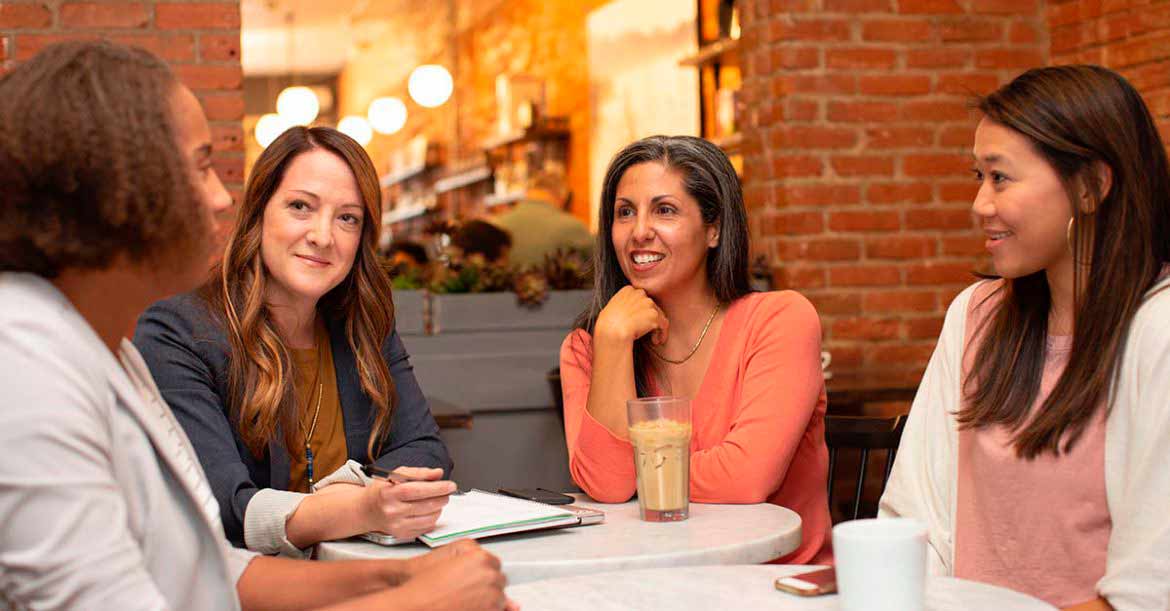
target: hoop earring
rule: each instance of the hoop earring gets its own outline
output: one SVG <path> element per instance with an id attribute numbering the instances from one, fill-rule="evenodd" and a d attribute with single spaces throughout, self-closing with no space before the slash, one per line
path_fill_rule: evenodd
<path id="1" fill-rule="evenodd" d="M 1075 250 L 1073 242 L 1073 233 L 1075 225 L 1075 214 L 1068 222 L 1066 233 L 1066 242 L 1069 252 L 1075 256 Z"/>

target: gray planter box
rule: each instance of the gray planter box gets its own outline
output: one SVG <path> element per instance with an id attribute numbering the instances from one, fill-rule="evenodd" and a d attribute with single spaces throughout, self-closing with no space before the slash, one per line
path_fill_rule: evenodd
<path id="1" fill-rule="evenodd" d="M 424 334 L 424 317 L 426 292 L 422 290 L 395 290 L 392 294 L 395 311 L 395 327 L 400 336 L 414 336 Z"/>

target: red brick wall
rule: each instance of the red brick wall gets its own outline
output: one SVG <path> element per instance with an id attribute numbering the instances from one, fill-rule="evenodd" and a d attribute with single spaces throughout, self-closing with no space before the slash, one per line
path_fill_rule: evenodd
<path id="1" fill-rule="evenodd" d="M 863 370 L 913 379 L 919 375 L 934 346 L 946 307 L 954 295 L 972 280 L 971 271 L 983 267 L 982 244 L 969 210 L 975 187 L 968 170 L 974 121 L 967 105 L 971 95 L 988 92 L 1026 68 L 1048 62 L 1044 7 L 1036 0 L 742 0 L 744 62 L 745 190 L 755 251 L 768 255 L 778 286 L 798 289 L 813 301 L 821 314 L 826 348 L 834 353 L 833 371 Z"/>
<path id="2" fill-rule="evenodd" d="M 139 2 L 79 2 L 56 0 L 28 1 L 3 0 L 0 4 L 0 71 L 9 70 L 18 62 L 29 58 L 46 45 L 68 39 L 104 38 L 148 49 L 169 62 L 182 80 L 201 100 L 210 122 L 216 152 L 215 165 L 221 179 L 238 196 L 243 184 L 242 79 L 240 60 L 240 8 L 238 0 L 195 2 L 166 2 L 150 0 Z"/>
<path id="3" fill-rule="evenodd" d="M 1170 140 L 1170 3 L 1153 0 L 1069 0 L 1050 4 L 1047 9 L 1048 25 L 1050 29 L 1052 59 L 1054 63 L 1093 63 L 1106 66 L 1122 72 L 1142 94 L 1159 123 L 1164 140 Z"/>

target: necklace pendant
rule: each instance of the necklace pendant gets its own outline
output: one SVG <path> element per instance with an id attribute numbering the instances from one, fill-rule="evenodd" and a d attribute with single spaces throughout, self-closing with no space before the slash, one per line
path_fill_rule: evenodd
<path id="1" fill-rule="evenodd" d="M 314 455 L 310 445 L 306 444 L 305 449 L 307 467 L 306 465 L 306 470 L 309 487 L 311 492 L 314 482 Z"/>

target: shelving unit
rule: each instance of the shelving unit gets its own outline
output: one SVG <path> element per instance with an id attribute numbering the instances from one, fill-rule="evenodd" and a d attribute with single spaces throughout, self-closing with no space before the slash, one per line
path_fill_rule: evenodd
<path id="1" fill-rule="evenodd" d="M 736 107 L 742 80 L 738 18 L 738 10 L 735 0 L 697 0 L 697 30 L 699 49 L 696 53 L 679 61 L 680 65 L 694 67 L 699 70 L 700 116 L 700 135 L 723 148 L 737 171 L 742 174 L 742 154 L 740 150 L 742 139 L 736 119 Z"/>

